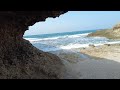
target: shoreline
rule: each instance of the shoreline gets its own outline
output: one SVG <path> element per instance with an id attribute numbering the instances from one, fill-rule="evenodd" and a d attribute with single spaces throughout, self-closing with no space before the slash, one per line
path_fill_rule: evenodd
<path id="1" fill-rule="evenodd" d="M 67 54 L 67 53 L 70 54 L 70 53 L 73 54 L 73 53 L 82 54 L 95 58 L 107 59 L 116 61 L 120 62 L 120 58 L 119 60 L 120 56 L 120 42 L 116 43 L 113 42 L 112 44 L 111 42 L 106 44 L 100 45 L 96 45 L 92 44 L 87 47 L 76 48 L 70 49 L 64 49 L 53 51 L 48 51 L 51 53 L 55 54 L 59 56 L 61 52 L 62 53 Z"/>
<path id="2" fill-rule="evenodd" d="M 116 50 L 120 50 L 120 45 L 120 44 L 111 44 L 113 45 L 108 46 L 110 45 L 103 45 L 95 47 L 90 47 L 83 49 L 78 48 L 80 49 L 63 50 L 61 50 L 50 52 L 58 56 L 62 61 L 65 67 L 65 71 L 66 70 L 64 74 L 64 78 L 67 79 L 120 79 L 120 62 L 119 64 L 120 58 L 119 60 L 120 56 L 120 51 L 118 56 L 114 58 L 116 49 L 117 48 L 119 47 L 119 49 Z M 100 50 L 99 53 L 102 53 L 100 57 L 95 57 L 95 56 L 97 53 L 96 49 L 99 50 Z M 111 53 L 108 55 L 103 55 L 107 53 L 102 51 L 103 50 L 105 49 L 105 50 L 109 50 L 107 51 Z M 105 56 L 107 57 L 102 57 L 102 55 Z M 89 49 L 89 51 L 91 52 L 87 53 Z M 113 50 L 113 48 L 114 49 L 114 53 Z M 112 51 L 110 51 L 111 49 Z M 107 58 L 108 57 L 110 58 Z"/>
<path id="3" fill-rule="evenodd" d="M 83 48 L 85 49 L 79 49 L 78 51 L 84 54 L 85 54 L 95 57 L 107 59 L 115 61 L 120 62 L 120 44 L 106 44 L 102 45 L 93 47 Z"/>

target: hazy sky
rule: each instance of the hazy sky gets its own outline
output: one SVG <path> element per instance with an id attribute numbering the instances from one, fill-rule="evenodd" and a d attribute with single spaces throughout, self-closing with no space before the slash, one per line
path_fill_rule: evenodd
<path id="1" fill-rule="evenodd" d="M 64 14 L 59 17 L 55 18 L 47 18 L 45 22 L 39 22 L 34 25 L 29 27 L 29 30 L 25 32 L 25 35 L 29 35 L 44 34 L 50 33 L 67 32 L 75 31 L 86 30 L 99 29 L 110 28 L 114 26 L 115 24 L 120 23 L 120 11 L 70 11 Z"/>

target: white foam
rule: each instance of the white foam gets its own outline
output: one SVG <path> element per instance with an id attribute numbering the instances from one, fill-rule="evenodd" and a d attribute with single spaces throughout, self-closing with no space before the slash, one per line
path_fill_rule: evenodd
<path id="1" fill-rule="evenodd" d="M 54 40 L 60 38 L 58 37 L 54 37 L 52 38 L 42 38 L 44 39 L 40 38 L 42 39 L 36 38 L 23 38 L 30 41 L 31 42 L 36 42 L 44 40 Z"/>
<path id="2" fill-rule="evenodd" d="M 82 48 L 89 47 L 90 44 L 71 44 L 64 46 L 60 46 L 61 49 L 69 49 Z M 106 44 L 119 44 L 120 42 L 120 41 L 117 41 L 113 42 L 108 42 L 104 43 L 94 44 L 94 46 L 98 46 Z"/>
<path id="3" fill-rule="evenodd" d="M 83 34 L 79 34 L 73 35 L 69 35 L 68 38 L 74 38 L 87 36 L 87 35 L 91 33 L 85 33 Z"/>
<path id="4" fill-rule="evenodd" d="M 70 44 L 68 45 L 59 47 L 62 49 L 69 49 L 76 48 L 89 47 L 89 44 Z"/>
<path id="5" fill-rule="evenodd" d="M 37 41 L 39 39 L 37 38 L 23 38 L 31 42 L 33 41 Z"/>
<path id="6" fill-rule="evenodd" d="M 93 37 L 91 38 L 98 39 L 108 39 L 105 37 L 100 37 L 96 36 L 98 37 Z"/>
<path id="7" fill-rule="evenodd" d="M 48 51 L 52 51 L 52 50 L 58 50 L 58 49 L 69 49 L 70 50 L 70 49 L 74 49 L 74 48 L 82 48 L 85 47 L 86 48 L 86 47 L 89 47 L 89 44 L 94 44 L 96 46 L 104 45 L 104 44 L 117 44 L 117 43 L 120 43 L 120 41 L 112 41 L 112 42 L 108 42 L 109 39 L 105 38 L 105 37 L 92 37 L 92 38 L 83 38 L 88 35 L 89 33 L 84 33 L 84 34 L 75 34 L 75 35 L 64 35 L 64 36 L 58 36 L 58 37 L 56 36 L 56 37 L 50 37 L 50 38 L 25 38 L 26 40 L 29 40 L 32 44 L 43 43 L 43 44 L 48 44 L 47 48 L 46 46 L 44 47 L 44 45 L 43 45 L 43 47 L 41 45 L 39 46 L 40 47 L 40 50 L 42 48 L 44 51 L 47 51 L 48 50 Z M 48 47 L 49 45 L 53 45 L 54 47 Z M 53 41 L 50 40 L 55 40 L 55 43 L 50 43 L 53 42 Z M 66 41 L 66 38 L 67 38 L 68 42 Z M 61 42 L 63 40 L 63 42 Z M 69 40 L 71 41 L 69 42 Z M 65 43 L 63 43 L 65 41 Z M 58 44 L 57 42 L 59 42 Z M 66 46 L 65 44 L 67 44 Z M 60 42 L 59 42 L 60 39 Z M 51 41 L 51 42 L 48 41 Z M 74 40 L 76 40 L 74 41 Z M 80 43 L 82 43 L 80 44 Z M 80 37 L 80 38 L 79 38 Z M 72 38 L 73 38 L 73 39 Z M 64 39 L 65 39 L 65 40 Z M 72 39 L 72 40 L 71 40 Z M 80 40 L 79 39 L 80 39 Z M 78 40 L 78 41 L 77 40 Z M 71 42 L 72 41 L 72 42 Z"/>
<path id="8" fill-rule="evenodd" d="M 90 33 L 84 33 L 86 34 L 82 34 L 70 35 L 61 36 L 48 38 L 23 38 L 30 41 L 31 42 L 35 42 L 47 40 L 53 40 L 65 38 L 75 38 L 83 36 L 86 36 Z"/>
<path id="9" fill-rule="evenodd" d="M 106 44 L 120 44 L 120 41 L 114 41 L 112 42 L 108 42 L 100 44 L 95 44 L 95 46 L 98 46 Z"/>
<path id="10" fill-rule="evenodd" d="M 54 40 L 60 38 L 58 37 L 50 37 L 52 38 L 48 38 L 38 39 L 38 41 L 45 40 Z"/>
<path id="11" fill-rule="evenodd" d="M 111 42 L 106 43 L 108 44 L 119 44 L 120 42 L 120 41 L 115 41 Z"/>

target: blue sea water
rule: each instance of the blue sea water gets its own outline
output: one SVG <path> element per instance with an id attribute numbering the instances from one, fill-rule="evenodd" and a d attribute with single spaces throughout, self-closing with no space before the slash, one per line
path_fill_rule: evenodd
<path id="1" fill-rule="evenodd" d="M 24 36 L 24 39 L 28 40 L 36 47 L 41 50 L 46 51 L 54 51 L 64 49 L 69 49 L 78 48 L 87 47 L 90 45 L 88 44 L 93 44 L 97 46 L 98 45 L 102 45 L 108 43 L 120 43 L 120 41 L 116 41 L 110 40 L 104 37 L 86 37 L 88 34 L 94 32 L 98 30 L 85 30 L 83 31 L 68 32 L 60 33 L 46 34 L 34 35 Z"/>

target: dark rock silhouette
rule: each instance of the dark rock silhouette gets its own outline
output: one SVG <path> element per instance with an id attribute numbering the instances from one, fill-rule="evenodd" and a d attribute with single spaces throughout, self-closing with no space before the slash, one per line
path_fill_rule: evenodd
<path id="1" fill-rule="evenodd" d="M 0 78 L 3 79 L 51 79 L 62 78 L 62 74 L 64 66 L 59 58 L 53 54 L 44 52 L 39 50 L 33 46 L 31 45 L 29 41 L 23 39 L 24 32 L 28 29 L 28 26 L 30 26 L 40 21 L 45 21 L 46 18 L 51 17 L 55 18 L 56 17 L 66 12 L 66 11 L 25 11 L 1 11 L 0 14 Z"/>

